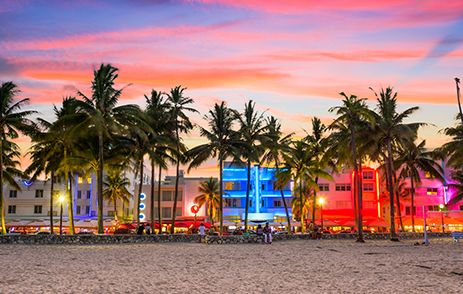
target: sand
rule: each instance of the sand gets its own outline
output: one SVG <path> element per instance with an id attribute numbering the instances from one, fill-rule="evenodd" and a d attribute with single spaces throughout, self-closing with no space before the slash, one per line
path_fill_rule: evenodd
<path id="1" fill-rule="evenodd" d="M 463 293 L 463 242 L 454 243 L 449 240 L 433 240 L 430 246 L 413 246 L 412 240 L 395 243 L 387 241 L 371 241 L 361 245 L 349 240 L 299 240 L 280 242 L 270 245 L 258 244 L 224 245 L 184 244 L 179 243 L 161 244 L 74 246 L 55 246 L 0 245 L 0 293 L 192 293 Z"/>

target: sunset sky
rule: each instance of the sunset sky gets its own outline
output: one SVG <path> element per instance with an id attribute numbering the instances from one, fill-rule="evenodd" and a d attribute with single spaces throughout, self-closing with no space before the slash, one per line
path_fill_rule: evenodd
<path id="1" fill-rule="evenodd" d="M 285 130 L 302 133 L 302 129 L 310 129 L 310 119 L 317 115 L 327 124 L 333 118 L 327 109 L 340 104 L 340 91 L 368 98 L 374 103 L 371 87 L 378 90 L 382 87 L 392 86 L 397 90 L 401 109 L 417 105 L 421 109 L 411 120 L 431 123 L 419 135 L 435 148 L 447 139 L 438 131 L 453 124 L 457 109 L 454 77 L 463 77 L 463 1 L 399 1 L 391 0 L 327 1 L 207 0 L 71 1 L 52 1 L 0 0 L 0 81 L 13 80 L 22 90 L 20 97 L 30 97 L 30 107 L 39 111 L 44 118 L 52 119 L 52 104 L 59 104 L 63 96 L 74 95 L 77 89 L 88 93 L 94 67 L 103 62 L 112 64 L 120 69 L 119 87 L 131 84 L 124 92 L 120 103 L 135 103 L 144 107 L 143 94 L 148 94 L 152 88 L 166 91 L 173 86 L 182 85 L 188 88 L 187 95 L 193 98 L 201 115 L 194 115 L 192 120 L 203 125 L 201 118 L 216 101 L 225 100 L 233 108 L 241 109 L 248 99 L 256 101 L 258 108 L 281 119 Z M 201 142 L 195 131 L 186 142 L 191 145 Z M 204 174 L 214 167 L 212 163 L 203 168 Z M 21 145 L 26 151 L 29 143 L 24 139 Z"/>

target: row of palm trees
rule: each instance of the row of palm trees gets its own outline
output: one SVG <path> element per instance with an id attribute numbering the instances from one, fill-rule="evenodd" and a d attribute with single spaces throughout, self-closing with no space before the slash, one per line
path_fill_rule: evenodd
<path id="1" fill-rule="evenodd" d="M 185 88 L 178 86 L 165 93 L 152 90 L 149 96 L 145 94 L 146 106 L 143 110 L 137 105 L 117 105 L 124 88 L 116 90 L 115 83 L 118 76 L 118 69 L 108 64 L 102 64 L 94 73 L 90 96 L 78 91 L 76 97 L 65 97 L 60 107 L 54 106 L 55 121 L 50 122 L 43 119 L 30 120 L 35 111 L 21 110 L 29 100 L 13 101 L 19 90 L 13 82 L 3 83 L 0 90 L 0 122 L 1 126 L 0 161 L 0 185 L 5 181 L 17 186 L 13 177 L 28 175 L 33 179 L 43 174 L 50 178 L 52 189 L 58 177 L 64 180 L 69 210 L 70 234 L 74 233 L 72 203 L 72 182 L 76 175 L 96 174 L 98 205 L 98 232 L 103 234 L 103 199 L 126 202 L 130 197 L 126 172 L 133 171 L 139 180 L 137 189 L 136 218 L 140 222 L 140 204 L 145 168 L 145 158 L 149 159 L 151 170 L 151 220 L 154 228 L 154 203 L 157 189 L 158 222 L 162 228 L 161 199 L 161 174 L 170 165 L 176 165 L 176 175 L 171 233 L 174 229 L 179 189 L 180 164 L 187 164 L 190 170 L 199 166 L 211 157 L 217 159 L 219 168 L 219 184 L 212 179 L 202 185 L 197 201 L 201 205 L 205 205 L 212 220 L 217 217 L 223 232 L 223 170 L 226 160 L 246 166 L 248 171 L 245 210 L 245 231 L 248 226 L 251 163 L 257 163 L 274 166 L 276 170 L 275 189 L 280 190 L 290 233 L 291 220 L 283 190 L 290 181 L 294 181 L 293 213 L 300 222 L 302 231 L 310 213 L 314 222 L 319 178 L 331 179 L 330 174 L 341 167 L 352 167 L 354 171 L 355 212 L 358 230 L 358 241 L 363 241 L 362 224 L 362 165 L 367 161 L 377 161 L 383 166 L 391 207 L 391 220 L 395 213 L 394 203 L 399 204 L 399 182 L 411 178 L 412 208 L 414 199 L 414 185 L 420 182 L 418 170 L 430 172 L 433 176 L 443 179 L 442 170 L 435 160 L 435 155 L 450 156 L 449 163 L 461 173 L 462 158 L 461 154 L 462 126 L 444 130 L 453 140 L 435 152 L 426 151 L 424 141 L 416 146 L 417 132 L 424 123 L 405 123 L 406 119 L 419 108 L 414 107 L 401 112 L 397 112 L 397 93 L 391 88 L 382 89 L 379 93 L 373 92 L 377 99 L 376 109 L 370 109 L 365 99 L 342 93 L 342 104 L 329 110 L 337 116 L 328 127 L 317 118 L 312 119 L 312 131 L 302 138 L 296 140 L 293 134 L 283 134 L 279 120 L 257 110 L 253 100 L 246 103 L 242 112 L 228 107 L 225 102 L 216 103 L 204 117 L 206 127 L 198 127 L 206 142 L 188 150 L 182 139 L 195 127 L 188 116 L 196 112 L 193 99 L 185 96 Z M 33 144 L 29 152 L 33 163 L 22 173 L 17 169 L 19 149 L 13 141 L 20 132 L 31 137 Z M 2 227 L 5 231 L 4 218 L 3 190 L 1 193 Z M 391 239 L 396 241 L 395 224 L 391 221 Z M 156 190 L 154 174 L 158 168 L 158 185 Z M 51 198 L 49 211 L 53 211 L 53 196 Z"/>

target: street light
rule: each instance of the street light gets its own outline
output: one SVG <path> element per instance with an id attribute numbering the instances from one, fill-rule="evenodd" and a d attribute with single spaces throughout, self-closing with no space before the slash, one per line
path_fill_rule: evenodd
<path id="1" fill-rule="evenodd" d="M 441 213 L 441 219 L 442 229 L 442 233 L 445 233 L 444 217 L 444 211 L 445 205 L 443 204 L 439 204 L 439 206 Z"/>
<path id="2" fill-rule="evenodd" d="M 325 203 L 325 199 L 323 197 L 319 197 L 318 200 L 318 202 L 320 206 L 321 223 L 321 232 L 323 232 L 323 204 Z"/>
<path id="3" fill-rule="evenodd" d="M 65 200 L 65 198 L 62 194 L 61 196 L 59 196 L 58 200 L 60 204 L 60 221 L 59 234 L 62 235 L 62 228 L 63 212 L 63 204 Z"/>

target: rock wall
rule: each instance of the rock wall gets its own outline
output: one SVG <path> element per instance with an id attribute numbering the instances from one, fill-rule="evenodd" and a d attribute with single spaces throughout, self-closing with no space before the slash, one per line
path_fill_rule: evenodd
<path id="1" fill-rule="evenodd" d="M 174 242 L 193 243 L 216 244 L 233 244 L 254 243 L 258 244 L 264 242 L 264 237 L 255 235 L 247 236 L 206 236 L 202 237 L 198 235 L 175 234 L 173 235 L 75 235 L 66 235 L 62 236 L 56 235 L 12 235 L 0 236 L 0 244 L 79 244 L 83 245 L 94 244 L 110 244 L 133 243 L 163 243 Z M 311 239 L 310 234 L 305 234 L 283 235 L 273 235 L 273 241 L 277 241 Z M 322 236 L 323 239 L 356 239 L 356 234 L 327 234 Z M 399 239 L 414 239 L 419 240 L 424 238 L 422 233 L 399 233 Z M 365 240 L 385 240 L 389 239 L 389 234 L 364 234 Z M 450 238 L 452 233 L 429 233 L 428 238 Z"/>

